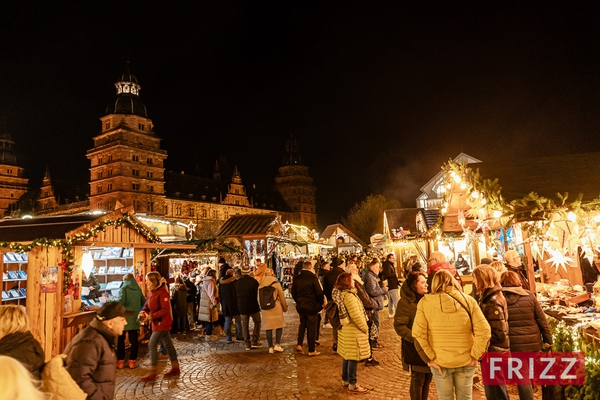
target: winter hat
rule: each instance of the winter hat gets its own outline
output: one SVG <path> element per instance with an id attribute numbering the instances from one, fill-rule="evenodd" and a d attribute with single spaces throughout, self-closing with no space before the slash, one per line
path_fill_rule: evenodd
<path id="1" fill-rule="evenodd" d="M 251 273 L 251 269 L 250 269 L 249 265 L 245 265 L 241 267 L 241 273 L 244 275 L 249 275 Z"/>
<path id="2" fill-rule="evenodd" d="M 486 264 L 488 265 L 492 263 L 492 260 L 489 258 L 486 257 L 481 259 L 480 264 Z"/>
<path id="3" fill-rule="evenodd" d="M 111 320 L 112 319 L 120 316 L 123 317 L 129 317 L 134 315 L 134 311 L 129 311 L 121 304 L 123 303 L 116 301 L 118 302 L 106 302 L 96 313 L 96 318 L 101 321 Z"/>
<path id="4" fill-rule="evenodd" d="M 221 264 L 226 264 L 226 260 L 222 257 L 220 259 L 219 257 L 218 263 Z"/>

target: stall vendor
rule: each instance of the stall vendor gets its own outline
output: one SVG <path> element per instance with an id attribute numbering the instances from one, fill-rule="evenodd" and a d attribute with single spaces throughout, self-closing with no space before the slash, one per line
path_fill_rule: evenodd
<path id="1" fill-rule="evenodd" d="M 85 297 L 90 300 L 94 300 L 100 296 L 100 291 L 101 287 L 96 278 L 94 274 L 90 272 L 89 276 L 85 280 L 85 274 L 83 275 L 82 286 L 84 288 L 89 288 L 89 293 Z"/>

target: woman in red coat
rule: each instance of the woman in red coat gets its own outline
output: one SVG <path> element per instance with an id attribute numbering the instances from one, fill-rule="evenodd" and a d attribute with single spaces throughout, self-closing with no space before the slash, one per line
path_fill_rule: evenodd
<path id="1" fill-rule="evenodd" d="M 176 352 L 171 339 L 170 332 L 173 320 L 169 291 L 165 279 L 161 277 L 158 272 L 153 271 L 146 274 L 145 284 L 150 291 L 148 295 L 146 303 L 141 312 L 139 317 L 142 321 L 151 323 L 152 329 L 152 333 L 148 344 L 150 355 L 151 365 L 147 374 L 141 378 L 142 383 L 156 380 L 156 372 L 158 361 L 158 356 L 157 347 L 160 341 L 167 350 L 171 363 L 171 369 L 163 375 L 166 377 L 176 376 L 180 374 L 180 370 Z"/>

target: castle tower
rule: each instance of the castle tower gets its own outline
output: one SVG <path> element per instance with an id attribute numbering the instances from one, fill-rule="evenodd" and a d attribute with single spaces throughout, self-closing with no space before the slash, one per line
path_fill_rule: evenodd
<path id="1" fill-rule="evenodd" d="M 123 206 L 133 205 L 136 213 L 159 214 L 164 213 L 164 162 L 168 153 L 160 148 L 160 140 L 154 132 L 152 120 L 148 118 L 147 111 L 139 96 L 141 88 L 135 76 L 130 73 L 128 64 L 126 71 L 115 84 L 117 97 L 114 102 L 108 104 L 105 116 L 101 118 L 101 132 L 93 138 L 95 146 L 86 153 L 91 163 L 90 174 L 90 210 L 113 210 L 118 200 Z"/>
<path id="2" fill-rule="evenodd" d="M 18 201 L 28 190 L 28 179 L 24 177 L 24 169 L 18 166 L 16 157 L 13 149 L 14 143 L 10 135 L 5 133 L 0 135 L 0 217 L 5 215 L 12 205 Z"/>
<path id="3" fill-rule="evenodd" d="M 37 200 L 37 207 L 39 211 L 50 210 L 54 208 L 58 205 L 57 203 L 52 184 L 50 173 L 47 167 L 42 181 L 42 185 L 40 189 L 40 194 Z"/>
<path id="4" fill-rule="evenodd" d="M 303 165 L 300 155 L 298 142 L 292 135 L 286 145 L 286 155 L 275 179 L 275 188 L 282 196 L 293 212 L 293 217 L 290 223 L 294 224 L 303 225 L 311 229 L 317 229 L 317 224 L 316 199 L 315 195 L 316 191 L 316 187 L 313 183 L 313 179 L 309 176 L 308 166 Z"/>
<path id="5" fill-rule="evenodd" d="M 231 182 L 228 186 L 228 192 L 225 198 L 221 203 L 222 204 L 242 206 L 249 207 L 251 206 L 246 193 L 246 190 L 243 183 L 236 165 L 235 165 Z"/>

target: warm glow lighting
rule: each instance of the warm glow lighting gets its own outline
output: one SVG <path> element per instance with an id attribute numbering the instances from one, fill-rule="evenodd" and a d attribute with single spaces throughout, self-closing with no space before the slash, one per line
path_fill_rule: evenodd
<path id="1" fill-rule="evenodd" d="M 24 219 L 31 219 L 34 218 L 30 215 L 25 215 L 21 218 Z"/>
<path id="2" fill-rule="evenodd" d="M 577 218 L 576 214 L 574 212 L 570 211 L 569 210 L 567 217 L 570 221 L 575 222 Z"/>
<path id="3" fill-rule="evenodd" d="M 502 212 L 500 211 L 494 211 L 492 215 L 493 215 L 493 217 L 497 219 L 501 217 L 502 216 Z"/>
<path id="4" fill-rule="evenodd" d="M 89 277 L 92 271 L 94 265 L 92 255 L 90 251 L 88 251 L 83 254 L 81 263 L 82 265 L 82 270 L 87 278 L 88 277 Z"/>
<path id="5" fill-rule="evenodd" d="M 462 182 L 461 181 L 461 180 L 460 176 L 456 175 L 453 176 L 455 182 L 458 183 Z"/>
<path id="6" fill-rule="evenodd" d="M 447 210 L 444 206 L 444 209 L 443 207 L 441 211 L 443 211 L 441 212 L 445 214 Z"/>
<path id="7" fill-rule="evenodd" d="M 599 221 L 600 223 L 600 215 L 596 215 L 593 219 L 594 219 L 594 221 L 598 223 Z"/>
<path id="8" fill-rule="evenodd" d="M 481 204 L 484 205 L 488 202 L 487 201 L 483 196 L 481 199 Z"/>
<path id="9" fill-rule="evenodd" d="M 463 181 L 460 186 L 462 190 L 466 189 L 466 185 Z"/>
<path id="10" fill-rule="evenodd" d="M 471 196 L 476 199 L 479 198 L 479 193 L 476 191 L 475 191 L 471 193 Z"/>

